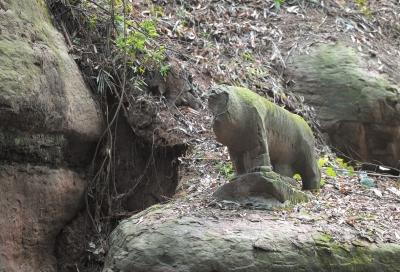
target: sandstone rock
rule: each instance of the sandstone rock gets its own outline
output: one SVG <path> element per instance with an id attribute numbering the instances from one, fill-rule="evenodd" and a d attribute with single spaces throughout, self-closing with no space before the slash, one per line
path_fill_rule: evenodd
<path id="1" fill-rule="evenodd" d="M 272 172 L 257 172 L 245 174 L 236 177 L 231 181 L 218 188 L 216 192 L 212 195 L 218 200 L 227 200 L 239 203 L 243 206 L 245 206 L 262 209 L 271 209 L 279 207 L 283 207 L 288 204 L 295 204 L 308 201 L 309 197 L 305 193 L 300 191 L 288 183 L 277 174 L 271 171 Z"/>
<path id="2" fill-rule="evenodd" d="M 76 139 L 89 142 L 97 140 L 101 131 L 102 121 L 99 110 L 86 86 L 74 61 L 69 55 L 62 35 L 52 26 L 45 1 L 21 0 L 0 0 L 0 11 L 0 129 L 14 132 L 25 131 L 31 133 L 49 133 L 53 135 L 60 134 L 70 140 L 68 150 L 79 153 L 79 149 L 76 145 Z"/>
<path id="3" fill-rule="evenodd" d="M 399 88 L 391 84 L 382 76 L 367 70 L 364 63 L 354 50 L 343 45 L 324 45 L 314 49 L 310 54 L 296 57 L 288 67 L 288 74 L 295 81 L 294 92 L 305 97 L 305 102 L 315 108 L 321 124 L 322 131 L 328 134 L 330 142 L 341 151 L 357 160 L 387 165 L 398 168 L 400 160 L 400 97 Z"/>
<path id="4" fill-rule="evenodd" d="M 400 271 L 400 244 L 374 244 L 364 243 L 360 246 L 335 240 L 325 233 L 316 231 L 313 226 L 303 223 L 295 223 L 285 220 L 249 220 L 240 217 L 230 218 L 221 217 L 217 219 L 196 214 L 183 216 L 176 212 L 176 206 L 154 206 L 143 212 L 123 221 L 113 232 L 110 239 L 110 247 L 103 272 L 131 271 L 136 272 L 215 272 L 238 271 L 248 272 L 307 271 L 362 271 L 366 272 L 385 271 L 389 272 Z"/>
<path id="5" fill-rule="evenodd" d="M 63 36 L 52 26 L 45 0 L 0 0 L 0 189 L 1 193 L 0 204 L 1 213 L 0 220 L 0 271 L 10 272 L 19 271 L 57 271 L 54 249 L 57 236 L 61 230 L 76 214 L 82 206 L 82 199 L 87 183 L 67 167 L 84 169 L 92 157 L 92 150 L 102 132 L 102 120 L 99 109 L 86 86 L 74 61 L 69 55 Z"/>
<path id="6" fill-rule="evenodd" d="M 66 223 L 70 221 L 82 206 L 86 182 L 75 173 L 65 169 L 50 169 L 46 167 L 38 166 L 10 165 L 8 166 L 0 166 L 0 189 L 1 193 L 0 204 L 1 215 L 0 220 L 0 271 L 9 272 L 16 271 L 20 272 L 43 271 L 56 271 L 56 260 L 53 255 L 56 237 Z"/>

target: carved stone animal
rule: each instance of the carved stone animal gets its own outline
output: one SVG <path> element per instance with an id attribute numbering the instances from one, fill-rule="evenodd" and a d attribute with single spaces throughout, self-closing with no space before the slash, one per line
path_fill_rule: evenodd
<path id="1" fill-rule="evenodd" d="M 297 173 L 302 177 L 303 189 L 310 190 L 318 189 L 320 182 L 320 174 L 314 154 L 314 140 L 312 132 L 307 123 L 299 116 L 289 112 L 248 89 L 223 85 L 212 87 L 209 98 L 209 107 L 214 116 L 213 129 L 218 141 L 227 146 L 232 161 L 236 172 L 239 175 L 252 172 L 273 170 L 281 175 L 291 177 Z"/>

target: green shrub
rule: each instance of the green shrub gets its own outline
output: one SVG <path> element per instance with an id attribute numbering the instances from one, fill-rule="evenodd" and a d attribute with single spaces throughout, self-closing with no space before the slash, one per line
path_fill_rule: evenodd
<path id="1" fill-rule="evenodd" d="M 222 162 L 224 163 L 219 163 L 217 166 L 217 171 L 223 176 L 227 179 L 232 179 L 234 176 L 234 171 L 233 166 L 231 162 Z"/>

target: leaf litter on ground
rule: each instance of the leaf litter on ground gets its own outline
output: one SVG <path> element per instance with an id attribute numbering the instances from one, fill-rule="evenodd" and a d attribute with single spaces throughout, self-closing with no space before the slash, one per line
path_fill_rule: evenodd
<path id="1" fill-rule="evenodd" d="M 290 57 L 296 54 L 307 54 L 315 44 L 340 41 L 353 46 L 364 56 L 369 59 L 368 68 L 387 75 L 400 82 L 400 76 L 396 71 L 400 71 L 400 3 L 396 1 L 369 1 L 366 7 L 350 1 L 285 1 L 277 11 L 273 1 L 250 0 L 246 1 L 220 1 L 202 0 L 182 2 L 161 0 L 137 6 L 147 10 L 156 7 L 163 10 L 162 15 L 156 19 L 163 43 L 174 51 L 169 51 L 169 56 L 182 62 L 192 75 L 194 84 L 204 92 L 210 85 L 221 82 L 248 87 L 289 110 L 303 116 L 311 125 L 318 137 L 318 122 L 313 109 L 307 106 L 301 97 L 286 91 L 287 83 L 284 77 L 284 70 Z M 323 171 L 324 186 L 311 202 L 296 205 L 293 209 L 270 211 L 254 211 L 235 205 L 223 210 L 223 205 L 214 205 L 211 196 L 215 189 L 229 181 L 218 169 L 218 165 L 229 163 L 229 156 L 225 147 L 217 143 L 211 129 L 212 117 L 206 108 L 205 95 L 203 95 L 203 108 L 197 112 L 184 107 L 180 109 L 185 117 L 186 126 L 200 128 L 193 136 L 191 144 L 192 148 L 184 157 L 180 158 L 181 164 L 179 191 L 173 201 L 177 203 L 178 213 L 209 217 L 215 220 L 222 217 L 247 217 L 251 220 L 291 220 L 295 222 L 311 224 L 319 230 L 329 233 L 338 240 L 351 237 L 372 242 L 400 242 L 400 178 L 363 174 L 346 175 L 346 169 L 329 174 Z M 328 152 L 332 161 L 336 158 L 323 141 L 318 141 L 318 150 L 320 154 Z M 143 12 L 142 16 L 151 16 L 149 12 Z"/>

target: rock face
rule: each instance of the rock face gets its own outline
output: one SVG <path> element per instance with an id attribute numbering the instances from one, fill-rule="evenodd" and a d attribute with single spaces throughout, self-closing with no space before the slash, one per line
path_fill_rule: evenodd
<path id="1" fill-rule="evenodd" d="M 79 158 L 81 154 L 77 154 L 83 149 L 81 144 L 79 148 L 73 145 L 75 139 L 90 141 L 96 140 L 99 135 L 101 126 L 101 119 L 90 93 L 86 87 L 74 61 L 69 55 L 62 35 L 55 30 L 51 23 L 44 1 L 25 0 L 21 1 L 0 0 L 0 66 L 0 122 L 3 132 L 5 128 L 9 133 L 20 130 L 36 136 L 41 133 L 52 134 L 46 138 L 67 138 L 71 141 L 65 142 L 66 148 L 70 161 Z"/>
<path id="2" fill-rule="evenodd" d="M 87 89 L 76 65 L 69 55 L 62 35 L 52 26 L 46 5 L 45 0 L 0 0 L 0 189 L 1 193 L 0 204 L 1 213 L 0 224 L 0 271 L 56 271 L 56 262 L 53 254 L 56 237 L 64 226 L 74 217 L 81 206 L 86 183 L 73 169 L 84 168 L 91 157 L 91 152 L 102 131 L 102 121 L 99 110 Z"/>
<path id="3" fill-rule="evenodd" d="M 53 255 L 55 239 L 61 230 L 76 214 L 82 204 L 85 185 L 85 181 L 72 171 L 65 169 L 51 169 L 41 166 L 11 165 L 2 165 L 0 169 L 0 185 L 2 196 L 0 202 L 1 215 L 0 220 L 0 271 L 56 271 L 56 260 Z"/>
<path id="4" fill-rule="evenodd" d="M 289 76 L 295 81 L 294 91 L 305 97 L 305 102 L 315 108 L 321 125 L 322 131 L 328 134 L 330 142 L 341 151 L 357 160 L 387 165 L 398 168 L 400 164 L 400 97 L 399 88 L 390 84 L 386 79 L 367 70 L 364 64 L 352 49 L 341 45 L 324 45 L 313 50 L 310 54 L 296 57 L 288 69 Z"/>
<path id="5" fill-rule="evenodd" d="M 175 212 L 173 207 L 163 207 L 155 206 L 143 212 L 121 222 L 111 235 L 111 245 L 103 272 L 120 272 L 124 271 L 137 272 L 141 271 L 152 272 L 215 272 L 238 271 L 259 272 L 278 271 L 371 271 L 400 271 L 400 246 L 395 244 L 380 244 L 376 245 L 367 243 L 356 246 L 351 243 L 343 243 L 336 241 L 328 235 L 317 231 L 308 224 L 295 224 L 286 220 L 249 221 L 239 217 L 232 219 L 192 216 L 182 216 Z"/>

